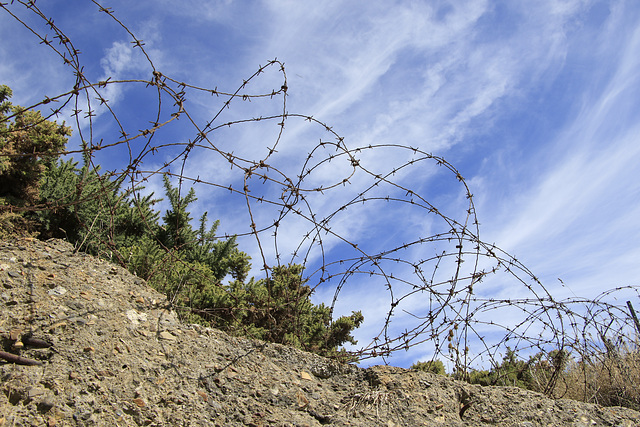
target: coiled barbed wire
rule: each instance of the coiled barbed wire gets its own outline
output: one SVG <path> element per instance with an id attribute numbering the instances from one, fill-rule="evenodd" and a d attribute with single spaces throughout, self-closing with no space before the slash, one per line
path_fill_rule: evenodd
<path id="1" fill-rule="evenodd" d="M 155 66 L 142 41 L 110 9 L 93 0 L 97 12 L 112 20 L 130 38 L 131 48 L 142 55 L 148 78 L 91 80 L 84 71 L 83 57 L 69 36 L 32 1 L 18 0 L 0 4 L 0 8 L 29 30 L 48 53 L 59 56 L 74 76 L 73 88 L 28 106 L 27 110 L 47 109 L 45 120 L 71 116 L 78 134 L 79 147 L 58 153 L 62 155 L 82 154 L 95 169 L 104 152 L 112 158 L 127 159 L 127 164 L 106 174 L 111 179 L 124 177 L 130 194 L 134 194 L 155 177 L 164 174 L 178 179 L 179 187 L 206 186 L 209 192 L 242 201 L 249 225 L 220 237 L 233 235 L 253 240 L 259 254 L 261 267 L 267 277 L 273 266 L 295 262 L 305 266 L 305 277 L 314 291 L 333 291 L 332 310 L 337 308 L 341 296 L 363 284 L 384 294 L 389 303 L 382 324 L 368 343 L 350 351 L 361 360 L 388 357 L 395 352 L 419 345 L 427 346 L 433 357 L 448 359 L 459 373 L 480 366 L 498 367 L 507 348 L 531 354 L 560 349 L 575 351 L 582 357 L 605 350 L 610 336 L 620 342 L 637 343 L 631 320 L 623 306 L 612 304 L 613 295 L 638 295 L 638 287 L 625 286 L 603 292 L 595 298 L 557 300 L 528 268 L 497 246 L 482 241 L 472 193 L 461 173 L 443 157 L 400 143 L 351 146 L 338 132 L 315 117 L 287 111 L 288 81 L 283 62 L 273 58 L 231 90 L 197 86 L 171 77 Z M 365 239 L 359 242 L 344 232 L 344 222 L 365 210 L 390 211 L 409 213 L 434 226 L 426 234 L 417 229 L 410 242 L 388 246 Z M 155 100 L 144 113 L 153 118 L 146 127 L 133 129 L 119 117 L 116 105 L 106 95 L 113 87 L 136 87 Z M 457 183 L 458 210 L 450 214 L 433 202 L 428 191 L 415 188 L 410 176 L 427 172 L 442 181 Z M 273 138 L 261 152 L 247 150 L 224 139 L 223 130 L 250 125 L 277 125 Z M 321 134 L 320 140 L 298 142 L 299 164 L 279 154 L 289 126 L 306 126 Z M 217 181 L 204 171 L 193 168 L 205 154 L 217 165 L 226 162 L 233 172 L 233 178 Z M 188 99 L 205 95 L 215 97 L 219 106 L 205 121 L 190 112 Z M 267 114 L 238 115 L 223 121 L 229 111 L 256 100 L 268 100 Z M 384 171 L 373 169 L 364 158 L 390 152 L 404 161 Z M 267 72 L 278 75 L 280 81 L 267 91 L 251 92 L 257 81 Z M 111 121 L 118 133 L 97 138 L 96 122 Z M 180 120 L 179 132 L 189 136 L 185 142 L 162 136 Z M 496 289 L 509 289 L 510 298 L 493 295 L 485 285 L 490 279 L 499 284 Z M 43 204 L 10 209 L 48 209 Z"/>

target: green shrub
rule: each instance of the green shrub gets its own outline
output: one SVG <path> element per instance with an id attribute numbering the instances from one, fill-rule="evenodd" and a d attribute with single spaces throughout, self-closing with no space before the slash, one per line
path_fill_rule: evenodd
<path id="1" fill-rule="evenodd" d="M 29 111 L 17 106 L 13 106 L 8 100 L 12 95 L 11 88 L 0 84 L 0 197 L 5 203 L 15 206 L 22 206 L 34 204 L 38 200 L 39 192 L 39 180 L 46 167 L 55 161 L 65 146 L 68 138 L 71 134 L 70 128 L 45 119 L 38 111 Z"/>
<path id="2" fill-rule="evenodd" d="M 69 128 L 44 119 L 39 112 L 15 108 L 8 102 L 11 92 L 7 86 L 0 86 L 0 207 L 32 206 L 36 204 L 44 208 L 21 214 L 13 214 L 8 208 L 0 212 L 0 223 L 26 221 L 36 224 L 41 238 L 65 238 L 81 250 L 118 262 L 165 294 L 186 321 L 206 324 L 234 334 L 248 335 L 265 340 L 289 345 L 327 356 L 350 358 L 344 350 L 338 348 L 345 343 L 357 343 L 351 333 L 364 321 L 360 311 L 332 320 L 331 307 L 313 304 L 310 299 L 312 292 L 303 279 L 303 267 L 298 265 L 274 267 L 268 278 L 257 280 L 247 277 L 251 267 L 249 256 L 238 249 L 235 237 L 222 239 L 216 236 L 219 220 L 208 226 L 207 212 L 199 220 L 199 227 L 194 230 L 188 207 L 198 199 L 191 188 L 183 197 L 178 189 L 172 186 L 168 176 L 164 176 L 164 190 L 170 206 L 161 219 L 153 206 L 159 201 L 151 194 L 143 198 L 138 191 L 121 191 L 126 175 L 117 177 L 99 172 L 86 151 L 82 168 L 73 160 L 57 160 L 70 134 Z M 16 231 L 5 225 L 6 230 Z"/>
<path id="3" fill-rule="evenodd" d="M 418 362 L 414 363 L 409 369 L 421 370 L 420 371 L 428 372 L 441 375 L 446 375 L 445 367 L 442 361 L 438 360 L 430 360 L 432 361 Z"/>

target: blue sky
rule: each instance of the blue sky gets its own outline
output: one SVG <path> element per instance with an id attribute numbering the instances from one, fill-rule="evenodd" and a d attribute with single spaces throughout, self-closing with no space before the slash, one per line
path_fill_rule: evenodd
<path id="1" fill-rule="evenodd" d="M 349 148 L 397 144 L 446 158 L 463 176 L 473 196 L 482 241 L 495 244 L 520 260 L 555 298 L 593 297 L 610 288 L 639 284 L 640 268 L 640 69 L 640 4 L 634 1 L 547 0 L 535 1 L 371 1 L 367 2 L 233 1 L 184 1 L 180 3 L 161 0 L 150 2 L 103 1 L 140 40 L 157 70 L 170 77 L 196 86 L 233 92 L 262 65 L 275 58 L 284 63 L 287 77 L 287 112 L 310 116 L 332 127 Z M 37 3 L 74 42 L 89 80 L 151 78 L 151 67 L 138 49 L 132 48 L 130 36 L 91 2 L 50 1 Z M 0 9 L 0 82 L 13 87 L 15 104 L 28 105 L 69 90 L 74 84 L 73 71 L 5 11 Z M 411 204 L 371 201 L 332 215 L 332 230 L 370 255 L 449 229 L 440 219 Z M 421 195 L 451 217 L 464 222 L 468 200 L 456 177 L 426 159 L 396 174 L 392 181 Z M 381 278 L 355 274 L 344 286 L 335 307 L 336 315 L 362 309 L 366 322 L 356 333 L 360 345 L 367 345 L 380 331 L 392 301 Z M 308 154 L 323 140 L 336 140 L 320 125 L 292 117 L 288 118 L 275 155 L 268 160 L 273 169 L 295 178 Z M 249 159 L 264 159 L 281 130 L 274 120 L 221 128 L 208 136 L 219 150 Z M 140 84 L 110 85 L 101 92 L 128 131 L 135 132 L 152 122 L 158 109 L 156 93 Z M 246 234 L 250 222 L 244 197 L 199 184 L 197 211 L 221 219 L 221 231 Z M 242 172 L 211 150 L 199 151 L 188 159 L 185 175 L 225 185 L 242 185 Z M 308 193 L 308 204 L 318 217 L 326 217 L 372 184 L 372 177 L 359 169 L 347 183 L 324 193 Z M 267 231 L 261 241 L 267 262 L 274 264 L 276 250 L 284 263 L 312 226 L 301 216 L 288 215 L 274 240 Z M 399 147 L 353 152 L 362 167 L 374 174 L 385 174 L 416 157 L 414 152 Z M 234 101 L 216 123 L 281 113 L 282 97 Z M 347 155 L 321 164 L 305 179 L 304 188 L 338 184 L 353 171 Z M 225 98 L 187 90 L 185 107 L 196 123 L 203 126 L 222 106 Z M 485 278 L 476 293 L 497 297 L 528 298 L 530 292 L 505 273 Z M 198 134 L 184 117 L 161 129 L 156 143 L 185 142 Z M 325 263 L 340 271 L 335 261 L 361 255 L 330 234 L 325 237 Z M 247 91 L 253 94 L 279 90 L 283 77 L 274 66 L 249 83 Z M 94 140 L 119 138 L 114 121 L 104 109 L 98 109 L 92 128 Z M 401 253 L 415 262 L 452 248 L 444 242 L 426 242 Z M 394 354 L 389 363 L 406 366 L 433 353 L 428 343 Z M 119 169 L 129 158 L 123 146 L 96 156 L 105 169 Z M 273 224 L 278 207 L 253 204 L 257 227 Z M 144 168 L 155 171 L 177 151 L 166 148 L 144 158 Z M 253 255 L 256 276 L 260 276 L 261 257 L 253 237 L 240 238 L 241 248 Z M 406 310 L 422 316 L 429 307 L 423 294 L 404 300 Z M 391 325 L 394 332 L 412 328 L 417 319 L 398 310 Z M 250 179 L 254 193 L 277 199 L 283 189 Z M 19 4 L 4 6 L 44 33 L 46 28 Z M 318 287 L 314 299 L 331 303 L 336 282 Z M 518 314 L 509 309 L 488 313 L 505 324 L 518 323 Z M 312 248 L 308 260 L 309 273 L 321 264 L 320 251 Z M 390 261 L 388 271 L 415 281 L 407 269 Z M 400 192 L 389 186 L 367 193 L 382 197 Z M 78 122 L 72 143 L 78 144 L 78 127 L 88 135 L 88 124 Z M 330 155 L 329 150 L 317 150 L 312 161 L 318 162 Z M 160 181 L 152 178 L 147 187 L 160 191 Z M 408 292 L 397 282 L 396 295 Z M 631 295 L 622 293 L 619 304 Z"/>

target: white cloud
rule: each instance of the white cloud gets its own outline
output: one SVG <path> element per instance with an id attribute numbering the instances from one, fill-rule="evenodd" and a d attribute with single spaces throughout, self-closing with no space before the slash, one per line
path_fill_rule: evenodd
<path id="1" fill-rule="evenodd" d="M 479 210 L 481 236 L 535 264 L 534 274 L 552 280 L 568 271 L 571 281 L 592 292 L 604 281 L 615 282 L 637 277 L 637 199 L 638 129 L 639 67 L 637 56 L 640 37 L 632 2 L 612 2 L 603 10 L 601 2 L 548 0 L 532 3 L 469 1 L 448 6 L 434 2 L 317 2 L 312 5 L 283 0 L 255 3 L 220 1 L 177 8 L 169 1 L 144 14 L 138 6 L 122 7 L 136 14 L 128 17 L 159 70 L 191 83 L 233 91 L 266 60 L 277 57 L 285 63 L 289 83 L 286 112 L 312 115 L 332 126 L 350 148 L 395 144 L 410 145 L 448 157 L 467 176 Z M 406 204 L 371 203 L 352 207 L 336 216 L 331 229 L 371 253 L 386 245 L 393 247 L 409 236 L 436 234 L 442 225 L 419 209 L 408 209 Z M 335 138 L 319 125 L 290 117 L 276 152 L 269 160 L 271 177 L 284 173 L 295 181 L 309 152 L 321 141 Z M 393 176 L 394 181 L 421 191 L 443 211 L 462 218 L 466 208 L 460 186 L 426 160 Z M 152 70 L 140 50 L 132 46 L 124 33 L 115 32 L 93 59 L 87 58 L 99 80 L 149 78 Z M 250 160 L 263 159 L 280 131 L 276 121 L 233 126 L 208 134 L 216 148 Z M 368 292 L 367 280 L 353 280 L 339 299 L 341 311 L 364 308 L 367 320 L 360 332 L 361 344 L 379 332 L 390 303 L 385 292 Z M 225 191 L 198 185 L 198 213 L 208 209 L 211 218 L 220 218 L 225 232 L 247 232 L 250 223 L 242 195 L 230 197 Z M 137 86 L 113 84 L 101 89 L 129 131 L 146 127 L 157 106 L 147 103 Z M 193 151 L 184 174 L 224 185 L 242 186 L 243 171 L 230 168 L 226 159 L 210 150 Z M 318 219 L 331 214 L 372 184 L 371 176 L 360 172 L 345 185 L 324 193 L 309 193 L 306 197 Z M 382 174 L 404 165 L 414 155 L 406 150 L 389 148 L 353 153 L 370 172 Z M 239 100 L 221 114 L 217 123 L 281 113 L 281 99 Z M 346 157 L 318 167 L 301 186 L 308 188 L 341 182 L 353 169 Z M 187 107 L 197 125 L 204 124 L 218 112 L 225 99 L 187 90 Z M 278 251 L 290 254 L 313 225 L 291 214 L 279 229 Z M 13 65 L 0 64 L 0 78 L 13 80 L 23 97 L 38 76 L 18 59 Z M 159 143 L 184 142 L 197 136 L 197 130 L 183 117 L 155 139 Z M 270 70 L 249 84 L 248 93 L 277 91 L 283 78 L 276 70 Z M 336 238 L 326 238 L 328 262 L 355 254 Z M 255 222 L 267 226 L 275 221 L 279 207 L 254 204 Z M 256 176 L 250 182 L 253 193 L 278 199 L 283 190 L 279 184 L 262 185 Z M 99 117 L 94 136 L 112 135 L 108 117 Z M 275 258 L 274 243 L 268 231 L 263 238 L 266 256 Z M 262 261 L 250 236 L 244 239 L 258 269 Z M 147 169 L 153 169 L 170 156 L 165 152 L 148 159 Z M 483 288 L 506 293 L 507 282 L 500 278 Z M 428 245 L 402 254 L 417 258 L 436 249 Z M 545 141 L 535 139 L 527 133 L 544 128 Z M 396 318 L 394 324 L 401 328 L 409 325 L 412 318 Z M 318 150 L 311 162 L 318 162 L 332 154 Z M 33 50 L 24 56 L 46 69 Z M 332 297 L 331 293 L 319 288 L 318 298 Z M 316 262 L 320 254 L 314 248 L 309 259 Z M 396 191 L 376 188 L 377 196 Z M 15 50 L 2 46 L 10 57 Z M 430 353 L 423 347 L 414 355 Z"/>
<path id="2" fill-rule="evenodd" d="M 637 98 L 640 83 L 637 54 L 640 31 L 624 22 L 622 11 L 611 15 L 607 24 L 608 30 L 599 36 L 599 45 L 591 46 L 595 63 L 607 65 L 601 69 L 593 69 L 593 76 L 601 81 L 591 83 L 575 99 L 582 104 L 578 113 L 557 135 L 555 141 L 546 146 L 547 153 L 537 156 L 535 161 L 545 161 L 538 170 L 540 176 L 531 188 L 520 187 L 520 193 L 498 205 L 501 212 L 512 212 L 512 219 L 506 223 L 489 223 L 489 234 L 501 247 L 517 252 L 522 259 L 531 263 L 534 271 L 550 280 L 553 288 L 555 277 L 561 277 L 575 288 L 578 294 L 594 295 L 605 289 L 618 285 L 629 284 L 638 267 L 621 254 L 640 254 L 640 249 L 635 242 L 640 238 L 637 231 L 637 198 L 640 188 L 635 178 L 640 160 L 640 150 L 637 136 L 640 131 L 635 119 L 638 111 Z M 608 75 L 601 72 L 605 70 L 615 70 Z M 483 179 L 483 186 L 491 185 Z M 630 34 L 627 28 L 634 28 Z"/>

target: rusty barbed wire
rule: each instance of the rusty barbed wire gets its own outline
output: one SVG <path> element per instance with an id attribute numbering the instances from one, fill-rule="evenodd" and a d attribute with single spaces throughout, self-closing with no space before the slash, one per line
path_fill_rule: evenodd
<path id="1" fill-rule="evenodd" d="M 83 56 L 61 29 L 33 1 L 16 0 L 0 4 L 0 8 L 25 28 L 52 54 L 60 57 L 74 77 L 73 88 L 28 106 L 27 110 L 47 109 L 44 119 L 72 118 L 78 133 L 79 147 L 62 151 L 60 155 L 82 154 L 96 171 L 103 153 L 128 159 L 128 163 L 103 175 L 107 180 L 120 179 L 127 183 L 127 194 L 134 195 L 156 176 L 167 175 L 177 179 L 179 192 L 196 184 L 242 201 L 249 226 L 218 237 L 249 237 L 257 246 L 262 270 L 267 278 L 274 266 L 295 262 L 305 266 L 305 277 L 313 291 L 332 290 L 332 311 L 346 291 L 364 282 L 389 300 L 383 323 L 368 343 L 350 352 L 361 360 L 380 358 L 385 361 L 394 353 L 419 345 L 427 346 L 435 358 L 445 359 L 460 373 L 488 366 L 499 368 L 506 350 L 511 349 L 526 355 L 565 349 L 587 360 L 590 354 L 600 354 L 621 343 L 637 343 L 631 320 L 623 305 L 612 304 L 615 295 L 638 295 L 638 287 L 626 286 L 609 290 L 592 299 L 557 299 L 524 264 L 498 247 L 482 241 L 472 193 L 461 173 L 443 157 L 403 144 L 369 144 L 353 147 L 333 128 L 312 116 L 287 111 L 288 81 L 283 62 L 272 58 L 232 90 L 204 87 L 170 77 L 155 66 L 142 40 L 137 38 L 113 10 L 93 0 L 96 9 L 126 34 L 133 50 L 142 54 L 148 78 L 91 80 L 84 71 Z M 343 220 L 365 208 L 387 211 L 391 207 L 416 214 L 423 222 L 437 225 L 437 232 L 417 234 L 411 241 L 389 247 L 354 240 L 343 233 Z M 134 129 L 118 117 L 117 106 L 106 97 L 110 87 L 137 87 L 152 93 L 156 103 L 150 108 L 148 126 Z M 262 155 L 234 154 L 238 146 L 225 147 L 218 133 L 225 129 L 264 122 L 278 127 Z M 427 192 L 411 187 L 399 176 L 428 171 L 444 181 L 456 182 L 459 209 L 452 214 L 435 205 Z M 301 124 L 321 133 L 321 138 L 300 148 L 307 153 L 299 164 L 277 158 L 289 123 Z M 237 173 L 235 180 L 217 181 L 207 178 L 205 171 L 193 169 L 193 159 L 204 152 Z M 225 113 L 254 100 L 277 102 L 276 111 L 222 120 Z M 204 121 L 190 112 L 188 98 L 204 95 L 215 97 L 220 104 Z M 363 159 L 389 150 L 404 161 L 386 171 L 373 170 Z M 266 72 L 275 72 L 280 81 L 270 90 L 251 92 L 254 83 Z M 180 120 L 180 132 L 191 137 L 184 141 L 163 137 L 163 132 Z M 110 120 L 118 134 L 97 138 L 96 123 Z M 494 295 L 483 287 L 490 278 L 517 298 Z M 10 206 L 13 210 L 49 210 L 48 205 Z M 331 167 L 330 181 L 316 178 Z M 181 262 L 168 251 L 167 260 Z M 290 245 L 282 241 L 294 239 L 297 243 Z M 289 227 L 301 232 L 295 237 Z"/>

